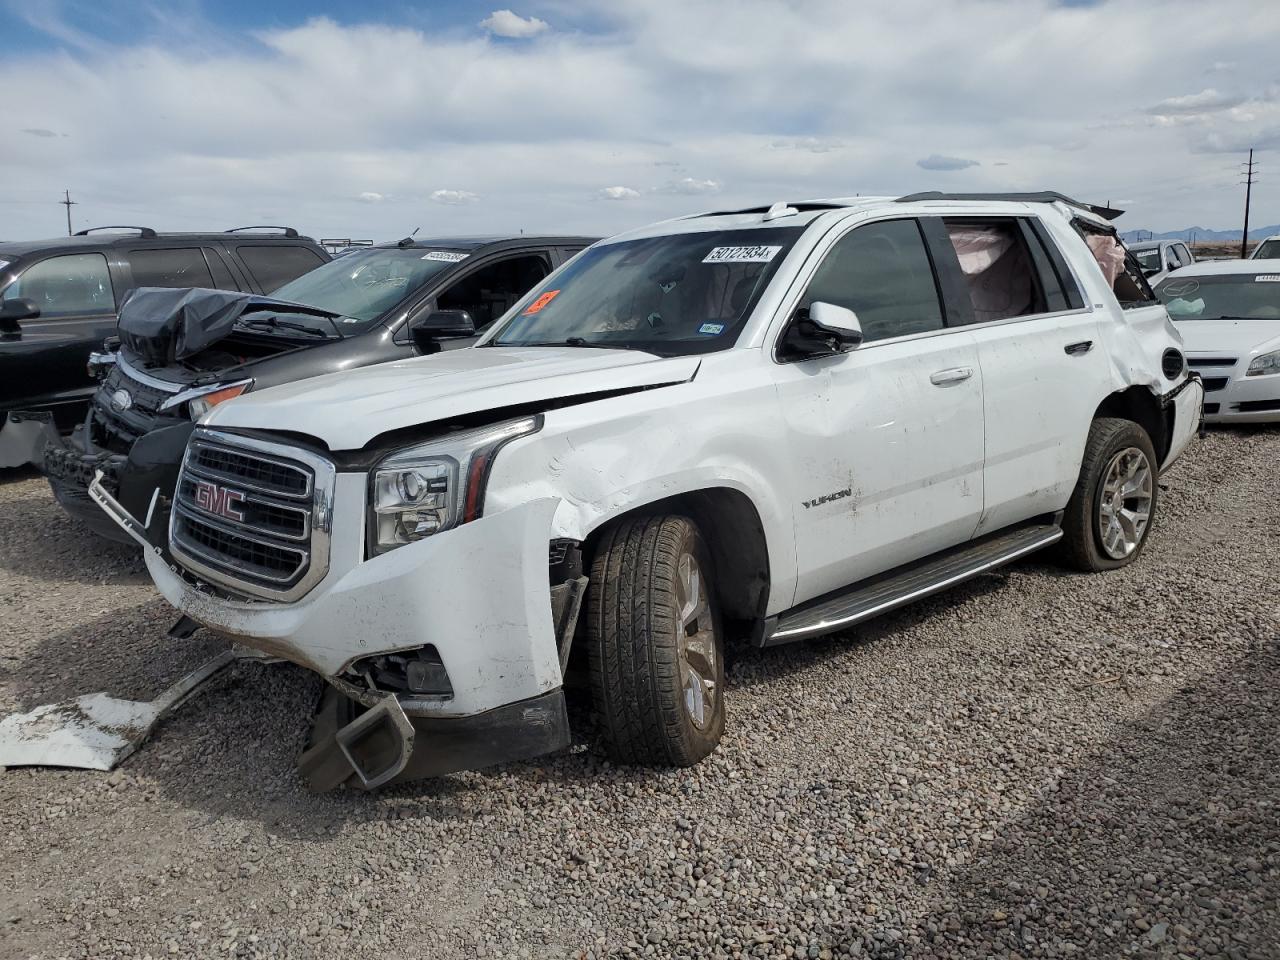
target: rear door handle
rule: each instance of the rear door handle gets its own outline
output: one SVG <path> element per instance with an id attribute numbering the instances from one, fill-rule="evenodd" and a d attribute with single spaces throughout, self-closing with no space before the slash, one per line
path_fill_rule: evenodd
<path id="1" fill-rule="evenodd" d="M 1085 340 L 1069 344 L 1064 347 L 1064 350 L 1068 355 L 1077 356 L 1085 354 L 1090 351 L 1093 345 L 1093 341 L 1089 340 Z"/>
<path id="2" fill-rule="evenodd" d="M 973 367 L 957 367 L 937 371 L 930 376 L 930 382 L 935 385 L 944 386 L 965 381 L 973 375 Z"/>

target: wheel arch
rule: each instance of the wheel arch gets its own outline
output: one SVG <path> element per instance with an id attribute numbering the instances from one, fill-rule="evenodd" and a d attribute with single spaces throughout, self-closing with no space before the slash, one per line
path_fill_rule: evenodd
<path id="1" fill-rule="evenodd" d="M 710 551 L 714 565 L 714 584 L 723 615 L 733 620 L 746 622 L 763 621 L 769 598 L 771 582 L 769 550 L 763 523 L 758 509 L 748 495 L 732 487 L 712 487 L 682 493 L 648 502 L 613 516 L 590 532 L 583 542 L 583 566 L 589 566 L 604 530 L 613 524 L 638 515 L 668 514 L 686 516 L 697 525 Z"/>
<path id="2" fill-rule="evenodd" d="M 1105 398 L 1095 411 L 1093 419 L 1104 417 L 1114 417 L 1133 421 L 1143 428 L 1150 437 L 1157 456 L 1157 464 L 1163 462 L 1170 448 L 1172 427 L 1170 415 L 1160 398 L 1144 386 L 1131 386 L 1123 390 L 1114 392 Z"/>

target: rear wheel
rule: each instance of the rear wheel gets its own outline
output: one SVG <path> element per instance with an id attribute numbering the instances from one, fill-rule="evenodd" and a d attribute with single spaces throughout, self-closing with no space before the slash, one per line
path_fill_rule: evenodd
<path id="1" fill-rule="evenodd" d="M 608 753 L 621 762 L 660 765 L 690 766 L 707 756 L 719 742 L 725 725 L 723 648 L 720 617 L 714 593 L 710 555 L 695 523 L 681 516 L 648 516 L 623 520 L 605 531 L 594 557 L 589 591 L 587 632 L 594 703 L 602 721 Z"/>
<path id="2" fill-rule="evenodd" d="M 1092 424 L 1078 481 L 1064 515 L 1062 555 L 1070 565 L 1085 571 L 1100 571 L 1118 568 L 1132 562 L 1143 550 L 1155 518 L 1158 495 L 1157 459 L 1151 439 L 1144 429 L 1132 421 L 1115 418 L 1098 418 Z"/>

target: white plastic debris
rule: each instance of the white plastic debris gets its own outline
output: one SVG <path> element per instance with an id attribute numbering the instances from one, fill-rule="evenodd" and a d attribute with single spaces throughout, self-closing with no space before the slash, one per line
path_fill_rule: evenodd
<path id="1" fill-rule="evenodd" d="M 119 699 L 102 692 L 85 695 L 58 703 L 40 706 L 27 713 L 11 715 L 0 720 L 0 767 L 49 766 L 109 771 L 133 753 L 147 739 L 157 722 L 193 694 L 198 687 L 243 655 L 234 649 L 227 649 L 175 683 L 154 700 L 146 702 Z"/>

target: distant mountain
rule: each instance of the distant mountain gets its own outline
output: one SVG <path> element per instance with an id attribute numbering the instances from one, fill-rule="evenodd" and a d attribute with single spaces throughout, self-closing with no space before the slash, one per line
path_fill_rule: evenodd
<path id="1" fill-rule="evenodd" d="M 1228 242 L 1240 240 L 1241 232 L 1239 228 L 1232 230 L 1213 230 L 1196 226 L 1180 230 L 1156 233 L 1146 230 L 1128 230 L 1119 234 L 1124 242 L 1134 242 L 1144 240 L 1189 240 L 1193 238 L 1198 242 Z M 1250 230 L 1248 236 L 1250 240 L 1258 240 L 1280 234 L 1280 223 Z"/>

